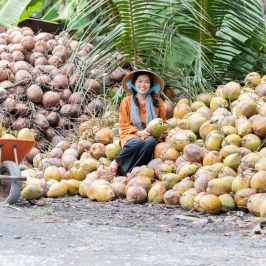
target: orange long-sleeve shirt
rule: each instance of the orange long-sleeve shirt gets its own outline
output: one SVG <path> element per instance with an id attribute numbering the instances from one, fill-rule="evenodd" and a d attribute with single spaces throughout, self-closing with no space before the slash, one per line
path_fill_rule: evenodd
<path id="1" fill-rule="evenodd" d="M 129 96 L 122 100 L 120 107 L 119 124 L 121 130 L 121 134 L 120 138 L 121 142 L 121 146 L 124 147 L 124 144 L 130 139 L 134 137 L 138 137 L 139 136 L 135 133 L 140 130 L 139 129 L 133 125 L 133 123 L 130 116 L 131 104 L 131 96 Z M 159 108 L 155 107 L 155 110 L 158 118 L 162 118 L 165 122 L 166 120 L 166 115 L 164 105 L 162 99 L 155 97 L 159 102 Z M 139 104 L 139 115 L 142 122 L 143 129 L 147 128 L 146 127 L 146 112 L 145 103 L 141 104 L 140 102 Z M 146 138 L 144 137 L 139 138 L 143 140 Z"/>

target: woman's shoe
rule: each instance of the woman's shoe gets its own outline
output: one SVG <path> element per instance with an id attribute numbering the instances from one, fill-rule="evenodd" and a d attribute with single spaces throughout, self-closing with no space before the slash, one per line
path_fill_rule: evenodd
<path id="1" fill-rule="evenodd" d="M 117 169 L 110 167 L 109 166 L 110 170 L 115 174 L 113 175 L 117 175 L 118 171 Z"/>

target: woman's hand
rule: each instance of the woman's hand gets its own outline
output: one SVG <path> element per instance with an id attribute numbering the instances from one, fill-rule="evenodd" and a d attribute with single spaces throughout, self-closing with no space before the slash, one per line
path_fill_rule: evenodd
<path id="1" fill-rule="evenodd" d="M 161 134 L 160 139 L 162 139 L 168 136 L 169 131 L 165 131 L 163 132 L 165 133 Z"/>
<path id="2" fill-rule="evenodd" d="M 136 134 L 140 137 L 147 137 L 151 135 L 145 130 L 147 129 L 141 131 L 137 131 Z"/>

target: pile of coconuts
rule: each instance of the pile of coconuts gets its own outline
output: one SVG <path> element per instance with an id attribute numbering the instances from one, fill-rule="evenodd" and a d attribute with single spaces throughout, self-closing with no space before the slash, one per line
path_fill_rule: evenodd
<path id="1" fill-rule="evenodd" d="M 213 215 L 238 209 L 245 212 L 250 212 L 257 216 L 266 217 L 266 150 L 264 146 L 266 134 L 266 104 L 264 100 L 266 96 L 266 77 L 261 78 L 258 73 L 252 72 L 246 76 L 243 88 L 236 82 L 230 82 L 218 87 L 214 95 L 201 93 L 192 101 L 185 97 L 180 99 L 173 110 L 173 117 L 165 122 L 159 118 L 152 120 L 147 126 L 146 130 L 153 136 L 160 139 L 149 164 L 133 168 L 128 176 L 120 169 L 120 176 L 115 177 L 109 168 L 111 161 L 118 155 L 121 150 L 119 137 L 114 136 L 114 129 L 103 128 L 96 133 L 94 140 L 83 139 L 70 145 L 66 140 L 59 141 L 55 148 L 48 153 L 39 153 L 33 157 L 34 168 L 23 171 L 23 176 L 27 177 L 27 181 L 23 184 L 22 196 L 27 199 L 31 199 L 43 197 L 61 197 L 67 195 L 77 195 L 97 201 L 109 201 L 119 198 L 124 198 L 131 203 L 142 203 L 147 201 L 160 204 L 181 205 L 183 209 L 190 211 L 198 211 Z M 163 141 L 159 137 L 167 129 L 169 134 Z M 83 132 L 87 122 L 83 122 L 79 129 Z"/>
<path id="2" fill-rule="evenodd" d="M 76 86 L 80 79 L 79 66 L 90 59 L 90 54 L 94 47 L 89 43 L 83 43 L 70 38 L 70 36 L 63 32 L 57 35 L 43 32 L 35 34 L 29 27 L 13 27 L 6 30 L 0 26 L 0 120 L 4 128 L 15 131 L 18 131 L 24 128 L 30 128 L 37 142 L 36 148 L 41 151 L 45 151 L 51 144 L 54 148 L 59 140 L 66 139 L 78 138 L 78 126 L 83 121 L 89 120 L 91 116 L 103 109 L 103 102 L 98 96 L 103 93 L 103 81 L 91 79 L 92 73 L 89 69 L 82 85 L 83 91 L 77 91 Z M 105 79 L 105 85 L 107 89 L 120 84 L 123 78 L 130 71 L 119 67 Z M 70 63 L 70 56 L 75 57 L 74 63 Z M 27 161 L 29 165 L 33 161 Z"/>

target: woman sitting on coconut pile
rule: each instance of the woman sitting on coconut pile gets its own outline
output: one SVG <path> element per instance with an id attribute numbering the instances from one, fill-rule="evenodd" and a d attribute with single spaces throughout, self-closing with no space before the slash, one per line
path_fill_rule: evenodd
<path id="1" fill-rule="evenodd" d="M 164 88 L 164 82 L 159 76 L 152 72 L 144 70 L 129 73 L 123 80 L 122 83 L 123 88 L 130 96 L 126 97 L 121 103 L 120 107 L 119 124 L 121 131 L 121 137 L 120 137 L 122 149 L 119 154 L 111 164 L 110 168 L 116 176 L 119 166 L 127 173 L 131 171 L 136 166 L 146 165 L 151 161 L 153 152 L 158 141 L 146 131 L 146 125 L 152 120 L 156 118 L 161 118 L 166 122 L 166 115 L 162 99 L 157 97 L 162 91 Z M 163 138 L 167 136 L 167 131 L 160 136 Z"/>

